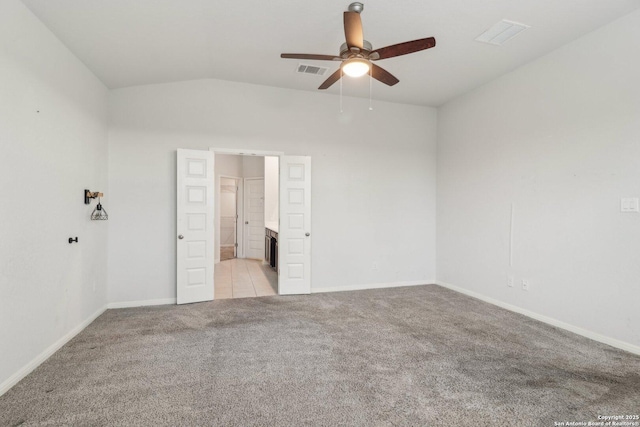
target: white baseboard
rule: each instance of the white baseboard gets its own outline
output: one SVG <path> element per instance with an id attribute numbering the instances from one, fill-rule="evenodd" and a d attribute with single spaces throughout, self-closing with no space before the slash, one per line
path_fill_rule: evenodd
<path id="1" fill-rule="evenodd" d="M 169 305 L 176 304 L 176 298 L 167 298 L 163 299 L 159 299 L 136 301 L 130 301 L 109 303 L 107 306 L 108 309 L 113 309 L 126 308 L 147 306 L 164 305 Z"/>
<path id="2" fill-rule="evenodd" d="M 365 284 L 353 285 L 330 287 L 319 287 L 311 289 L 311 293 L 338 292 L 343 291 L 348 291 L 372 289 L 389 288 L 411 286 L 415 286 L 433 284 L 435 283 L 435 280 L 424 280 L 420 281 L 415 281 L 395 282 L 385 283 Z"/>
<path id="3" fill-rule="evenodd" d="M 87 318 L 47 348 L 6 380 L 0 384 L 0 397 L 11 388 L 30 373 L 83 330 L 105 311 L 107 308 L 106 306 L 101 308 Z"/>
<path id="4" fill-rule="evenodd" d="M 521 314 L 534 319 L 585 337 L 626 351 L 640 356 L 640 347 L 630 343 L 613 338 L 569 324 L 556 319 L 527 310 L 477 293 L 451 284 L 440 281 L 435 281 L 437 285 L 466 295 L 514 312 Z"/>

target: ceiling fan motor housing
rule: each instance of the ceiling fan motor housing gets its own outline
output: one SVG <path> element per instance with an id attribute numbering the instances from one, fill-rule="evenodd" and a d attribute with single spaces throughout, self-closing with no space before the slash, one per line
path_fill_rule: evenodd
<path id="1" fill-rule="evenodd" d="M 370 53 L 373 49 L 371 44 L 369 41 L 363 40 L 363 49 L 354 48 L 352 49 L 349 48 L 346 43 L 343 43 L 340 48 L 340 52 L 339 56 L 343 58 L 343 59 L 347 59 L 351 57 L 359 57 L 368 58 Z"/>

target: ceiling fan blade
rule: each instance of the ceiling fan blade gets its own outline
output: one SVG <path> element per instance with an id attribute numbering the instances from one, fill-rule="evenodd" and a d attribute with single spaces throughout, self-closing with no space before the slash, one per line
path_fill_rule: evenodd
<path id="1" fill-rule="evenodd" d="M 355 47 L 363 50 L 363 35 L 362 24 L 361 20 L 360 13 L 356 12 L 344 12 L 344 28 L 347 46 L 350 48 Z"/>
<path id="2" fill-rule="evenodd" d="M 408 54 L 434 47 L 437 44 L 434 37 L 426 38 L 397 44 L 377 49 L 371 52 L 370 57 L 371 60 L 377 60 L 389 58 Z"/>
<path id="3" fill-rule="evenodd" d="M 308 54 L 289 54 L 283 53 L 280 58 L 290 59 L 294 59 L 317 60 L 324 60 L 329 61 L 338 60 L 342 60 L 342 58 L 334 55 L 330 55 Z"/>
<path id="4" fill-rule="evenodd" d="M 374 64 L 371 64 L 372 68 L 371 73 L 372 73 L 372 77 L 389 86 L 392 86 L 398 83 L 399 81 L 397 78 L 384 69 Z"/>
<path id="5" fill-rule="evenodd" d="M 339 68 L 331 75 L 320 85 L 318 89 L 323 90 L 328 88 L 336 82 L 341 78 L 341 68 Z"/>

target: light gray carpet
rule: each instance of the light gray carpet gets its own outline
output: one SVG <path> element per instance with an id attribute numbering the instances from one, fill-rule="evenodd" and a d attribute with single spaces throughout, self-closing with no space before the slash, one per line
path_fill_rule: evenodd
<path id="1" fill-rule="evenodd" d="M 109 310 L 0 399 L 0 425 L 67 425 L 90 426 L 113 425 L 210 425 L 239 426 L 320 425 L 505 426 L 553 426 L 555 421 L 596 421 L 598 415 L 633 414 L 640 413 L 640 358 L 433 285 L 427 286 L 296 296 L 226 300 L 191 305 Z"/>

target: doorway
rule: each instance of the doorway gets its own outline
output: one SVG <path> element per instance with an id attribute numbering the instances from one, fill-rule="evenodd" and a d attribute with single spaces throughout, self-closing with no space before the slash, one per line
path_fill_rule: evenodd
<path id="1" fill-rule="evenodd" d="M 232 287 L 234 280 L 239 284 L 249 278 L 254 282 L 272 283 L 259 272 L 264 268 L 271 268 L 269 260 L 273 260 L 274 269 L 266 271 L 276 276 L 273 287 L 278 295 L 311 294 L 311 157 L 286 155 L 280 152 L 244 152 L 233 149 L 221 149 L 211 148 L 207 151 L 187 149 L 176 149 L 176 285 L 177 303 L 182 304 L 234 297 Z M 216 166 L 216 159 L 229 155 L 239 155 L 243 158 L 260 157 L 278 159 L 274 174 L 262 173 L 265 183 L 265 196 L 274 186 L 277 196 L 275 206 L 269 207 L 269 198 L 265 197 L 264 221 L 265 241 L 263 259 L 246 260 L 241 226 L 236 227 L 236 257 L 225 262 L 252 262 L 244 268 L 221 268 L 220 253 L 220 223 L 219 180 L 221 175 L 245 179 L 241 175 L 221 171 Z M 243 186 L 238 185 L 236 194 L 237 218 L 236 224 L 241 224 L 245 221 L 239 201 L 245 199 L 239 194 Z M 275 213 L 278 219 L 268 218 L 269 213 Z M 275 180 L 269 184 L 268 176 L 274 176 Z M 250 296 L 238 291 L 238 297 Z M 227 292 L 222 291 L 226 281 Z M 268 162 L 262 161 L 264 169 Z"/>
<path id="2" fill-rule="evenodd" d="M 271 250 L 271 239 L 267 244 L 266 235 L 273 231 L 267 231 L 266 224 L 277 230 L 279 207 L 278 187 L 279 181 L 278 157 L 254 155 L 245 156 L 236 154 L 216 153 L 215 164 L 217 187 L 216 238 L 218 247 L 214 274 L 215 298 L 220 299 L 276 295 L 278 291 L 277 265 L 271 263 L 271 254 L 276 254 Z M 264 209 L 267 204 L 271 207 L 269 213 Z"/>
<path id="3" fill-rule="evenodd" d="M 241 185 L 241 179 L 231 177 L 221 176 L 220 181 L 219 199 L 220 205 L 220 260 L 223 261 L 236 258 L 238 246 L 238 203 L 239 185 Z"/>

